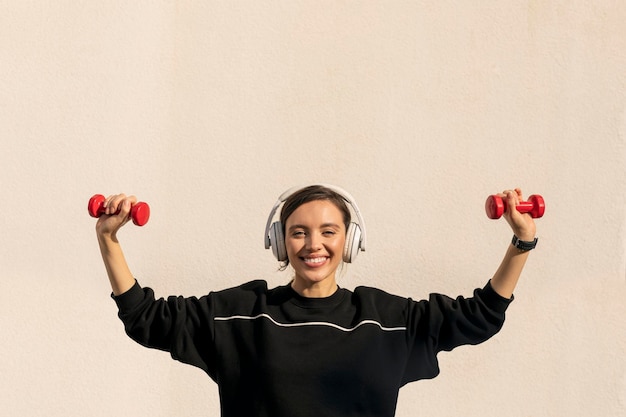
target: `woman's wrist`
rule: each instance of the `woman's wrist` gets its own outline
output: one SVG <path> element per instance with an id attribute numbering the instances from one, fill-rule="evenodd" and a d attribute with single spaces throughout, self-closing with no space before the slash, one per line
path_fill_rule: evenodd
<path id="1" fill-rule="evenodd" d="M 515 248 L 521 252 L 526 252 L 531 250 L 535 248 L 537 244 L 538 240 L 535 236 L 535 238 L 529 240 L 525 240 L 518 237 L 518 236 L 514 234 L 511 243 Z"/>
<path id="2" fill-rule="evenodd" d="M 531 228 L 527 229 L 525 228 L 521 230 L 512 229 L 515 236 L 520 240 L 525 241 L 533 241 L 536 237 L 536 230 L 533 229 L 535 228 Z"/>
<path id="3" fill-rule="evenodd" d="M 115 245 L 119 244 L 119 242 L 117 238 L 116 233 L 111 233 L 108 232 L 104 233 L 97 233 L 97 235 L 98 241 L 101 247 L 104 246 Z"/>

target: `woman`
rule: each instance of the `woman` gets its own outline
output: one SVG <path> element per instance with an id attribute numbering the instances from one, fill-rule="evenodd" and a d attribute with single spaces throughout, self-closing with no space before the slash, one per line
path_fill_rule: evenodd
<path id="1" fill-rule="evenodd" d="M 521 214 L 514 208 L 522 198 L 521 190 L 507 190 L 501 194 L 510 209 L 504 214 L 515 236 L 495 274 L 483 288 L 476 289 L 472 297 L 452 299 L 440 294 L 431 294 L 427 300 L 417 301 L 388 294 L 378 289 L 358 286 L 354 292 L 337 287 L 336 274 L 343 261 L 351 262 L 364 242 L 364 226 L 356 205 L 349 195 L 337 187 L 314 185 L 292 192 L 280 198 L 268 221 L 270 225 L 274 211 L 284 201 L 279 221 L 266 228 L 266 247 L 271 246 L 278 259 L 294 268 L 294 277 L 290 284 L 269 289 L 265 281 L 255 281 L 197 298 L 172 297 L 156 300 L 151 288 L 142 288 L 129 271 L 116 233 L 129 219 L 130 208 L 137 199 L 123 195 L 110 196 L 105 202 L 106 214 L 99 219 L 96 228 L 101 251 L 121 318 L 130 337 L 145 346 L 169 351 L 174 359 L 202 368 L 219 386 L 222 416 L 394 416 L 399 389 L 406 383 L 436 376 L 439 372 L 436 353 L 461 345 L 482 343 L 499 331 L 530 249 L 536 244 L 534 220 L 527 214 Z M 349 206 L 356 212 L 360 224 L 353 222 Z"/>

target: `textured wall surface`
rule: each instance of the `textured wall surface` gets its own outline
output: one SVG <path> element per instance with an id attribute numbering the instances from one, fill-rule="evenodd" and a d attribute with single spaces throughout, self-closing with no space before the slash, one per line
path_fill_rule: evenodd
<path id="1" fill-rule="evenodd" d="M 541 193 L 548 203 L 545 217 L 537 221 L 539 245 L 530 257 L 503 330 L 487 343 L 439 355 L 442 371 L 437 379 L 410 384 L 401 390 L 397 416 L 626 416 L 626 408 L 626 46 L 626 3 L 618 1 L 433 2 L 419 1 L 238 1 L 144 2 L 0 1 L 0 330 L 0 402 L 3 416 L 206 416 L 220 413 L 216 386 L 201 371 L 172 361 L 167 354 L 142 348 L 126 337 L 117 316 L 85 202 L 93 193 L 132 193 L 152 205 L 152 218 L 145 228 L 127 227 L 120 236 L 134 275 L 159 295 L 199 295 L 254 279 L 267 279 L 271 285 L 286 283 L 291 273 L 281 272 L 261 241 L 266 218 L 278 195 L 291 186 L 322 181 L 344 187 L 355 197 L 367 222 L 368 248 L 347 270 L 340 286 L 370 285 L 419 300 L 433 291 L 465 296 L 491 278 L 512 236 L 506 222 L 487 220 L 482 206 L 487 195 L 518 185 L 526 194 Z"/>

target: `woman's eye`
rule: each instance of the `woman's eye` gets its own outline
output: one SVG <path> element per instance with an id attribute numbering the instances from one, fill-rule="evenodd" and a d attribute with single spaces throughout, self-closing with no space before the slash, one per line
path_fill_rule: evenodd
<path id="1" fill-rule="evenodd" d="M 305 235 L 306 234 L 302 231 L 294 231 L 292 234 L 293 237 L 301 237 Z"/>
<path id="2" fill-rule="evenodd" d="M 333 231 L 329 231 L 331 230 L 323 232 L 324 235 L 327 236 L 331 236 L 335 235 L 335 232 Z"/>

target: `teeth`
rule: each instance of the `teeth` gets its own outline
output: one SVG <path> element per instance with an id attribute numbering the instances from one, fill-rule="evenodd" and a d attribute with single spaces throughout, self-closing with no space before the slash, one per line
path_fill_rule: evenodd
<path id="1" fill-rule="evenodd" d="M 325 261 L 326 259 L 326 257 L 318 257 L 314 258 L 305 258 L 304 261 L 308 263 L 321 263 Z"/>

